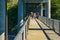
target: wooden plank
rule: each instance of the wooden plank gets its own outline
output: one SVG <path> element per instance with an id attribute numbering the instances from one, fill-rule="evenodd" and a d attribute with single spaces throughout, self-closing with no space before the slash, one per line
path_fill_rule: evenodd
<path id="1" fill-rule="evenodd" d="M 51 40 L 60 40 L 60 36 L 55 33 L 55 32 L 51 30 L 47 30 L 45 31 L 47 35 L 48 35 Z"/>
<path id="2" fill-rule="evenodd" d="M 29 28 L 40 28 L 36 22 L 33 18 L 30 18 Z"/>
<path id="3" fill-rule="evenodd" d="M 47 40 L 47 39 L 42 30 L 37 30 L 39 31 L 35 30 L 28 30 L 27 39 L 28 40 Z"/>
<path id="4" fill-rule="evenodd" d="M 28 40 L 47 40 L 46 36 L 45 35 L 42 30 L 28 30 L 27 39 Z M 33 18 L 30 18 L 29 28 L 37 28 L 35 29 L 40 28 L 36 22 Z"/>

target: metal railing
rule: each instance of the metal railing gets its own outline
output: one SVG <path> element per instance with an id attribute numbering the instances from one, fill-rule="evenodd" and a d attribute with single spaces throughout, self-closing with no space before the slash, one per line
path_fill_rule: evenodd
<path id="1" fill-rule="evenodd" d="M 60 35 L 60 21 L 58 20 L 52 19 L 45 17 L 41 17 L 40 15 L 39 20 L 40 20 L 46 25 L 50 28 L 54 30 L 54 31 Z"/>
<path id="2" fill-rule="evenodd" d="M 0 40 L 5 40 L 5 32 L 1 33 L 3 34 L 0 34 Z"/>
<path id="3" fill-rule="evenodd" d="M 27 36 L 26 37 L 27 34 L 29 22 L 29 18 L 28 18 L 25 23 L 22 27 L 20 31 L 18 33 L 14 39 L 15 40 L 26 40 Z"/>

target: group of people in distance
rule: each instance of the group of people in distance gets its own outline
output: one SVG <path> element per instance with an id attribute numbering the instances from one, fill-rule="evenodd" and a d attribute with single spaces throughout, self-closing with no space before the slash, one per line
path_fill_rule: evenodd
<path id="1" fill-rule="evenodd" d="M 33 12 L 35 13 L 31 12 L 31 17 L 33 18 L 37 18 L 38 20 L 39 14 L 38 12 Z"/>

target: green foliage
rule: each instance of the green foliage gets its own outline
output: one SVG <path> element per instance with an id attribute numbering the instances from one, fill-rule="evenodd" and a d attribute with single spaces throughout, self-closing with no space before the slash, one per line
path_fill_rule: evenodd
<path id="1" fill-rule="evenodd" d="M 8 4 L 11 0 L 7 0 Z"/>
<path id="2" fill-rule="evenodd" d="M 11 7 L 10 7 L 8 11 L 7 10 L 8 16 L 8 22 L 9 32 L 12 32 L 10 33 L 15 34 L 17 30 L 17 24 L 18 18 L 17 20 L 18 16 L 18 13 L 17 15 L 18 11 L 18 7 L 19 6 L 15 5 Z"/>
<path id="3" fill-rule="evenodd" d="M 52 14 L 52 18 L 60 20 L 60 0 L 51 0 L 51 8 Z"/>

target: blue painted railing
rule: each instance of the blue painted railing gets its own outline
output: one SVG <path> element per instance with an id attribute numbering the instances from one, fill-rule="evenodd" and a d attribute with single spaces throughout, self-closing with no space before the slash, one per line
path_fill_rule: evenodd
<path id="1" fill-rule="evenodd" d="M 48 2 L 50 0 L 23 0 L 25 4 L 26 3 L 37 3 L 44 2 Z"/>

